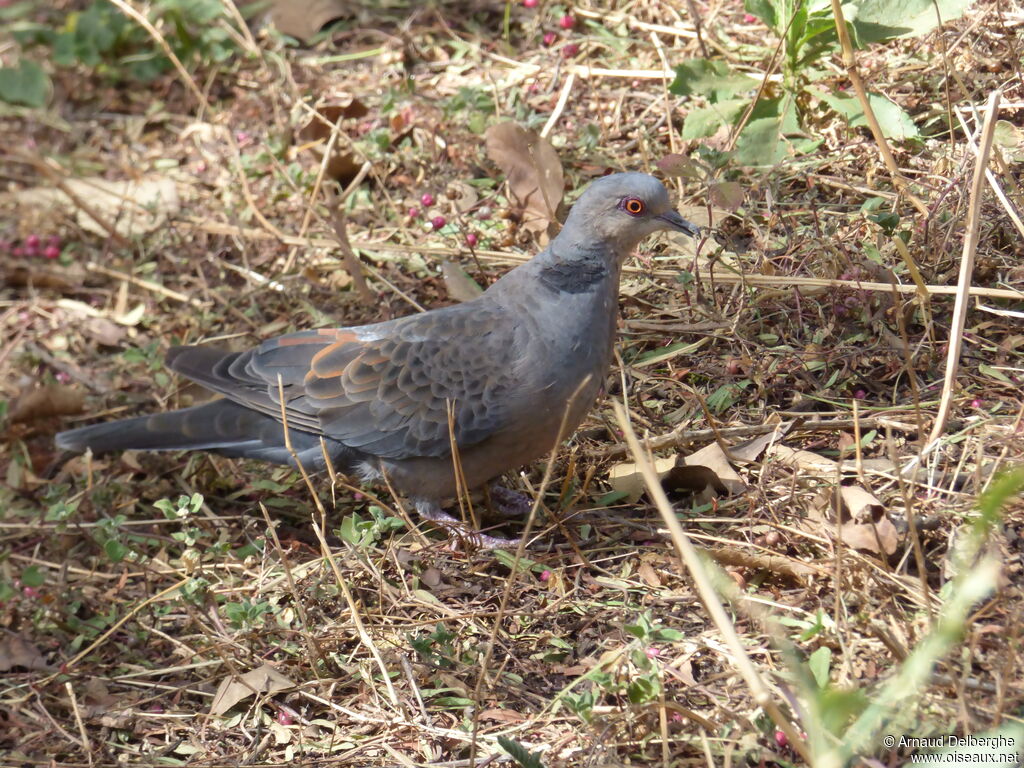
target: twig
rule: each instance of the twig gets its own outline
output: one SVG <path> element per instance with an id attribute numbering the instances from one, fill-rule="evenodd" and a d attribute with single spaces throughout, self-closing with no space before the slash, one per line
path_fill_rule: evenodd
<path id="1" fill-rule="evenodd" d="M 985 182 L 985 172 L 993 143 L 1000 93 L 997 89 L 989 96 L 971 188 L 967 222 L 957 289 L 957 296 L 950 325 L 950 332 L 943 388 L 938 411 L 928 444 L 921 454 L 926 454 L 935 446 L 945 430 L 951 408 L 961 349 L 975 256 L 980 235 L 980 211 Z"/>
<path id="2" fill-rule="evenodd" d="M 183 294 L 148 280 L 136 277 L 127 273 L 111 269 L 93 262 L 87 262 L 84 266 L 87 271 L 97 273 L 114 279 L 123 280 L 131 284 L 179 302 L 201 308 L 207 305 L 198 299 L 191 298 Z"/>
<path id="3" fill-rule="evenodd" d="M 779 729 L 785 733 L 791 746 L 809 764 L 814 764 L 803 740 L 790 721 L 785 717 L 747 653 L 715 590 L 710 576 L 696 549 L 683 529 L 648 456 L 642 448 L 628 420 L 624 406 L 613 400 L 612 405 L 633 457 L 641 471 L 650 497 L 657 507 L 677 549 L 693 580 L 697 592 L 731 652 L 733 662 L 746 683 L 756 703 L 762 707 Z"/>
<path id="4" fill-rule="evenodd" d="M 836 27 L 843 54 L 843 60 L 849 78 L 863 110 L 865 119 L 874 138 L 883 161 L 892 177 L 894 183 L 921 214 L 927 217 L 929 213 L 927 206 L 909 190 L 909 183 L 901 173 L 868 99 L 867 90 L 858 71 L 852 43 L 841 6 L 841 0 L 831 0 Z"/>

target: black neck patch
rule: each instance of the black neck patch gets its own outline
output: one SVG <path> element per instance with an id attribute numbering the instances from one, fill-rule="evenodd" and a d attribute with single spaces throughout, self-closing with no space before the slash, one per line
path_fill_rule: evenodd
<path id="1" fill-rule="evenodd" d="M 594 289 L 597 284 L 605 280 L 609 274 L 607 266 L 600 260 L 585 259 L 573 261 L 560 261 L 544 266 L 540 272 L 539 279 L 546 286 L 554 291 L 575 294 L 588 292 Z"/>

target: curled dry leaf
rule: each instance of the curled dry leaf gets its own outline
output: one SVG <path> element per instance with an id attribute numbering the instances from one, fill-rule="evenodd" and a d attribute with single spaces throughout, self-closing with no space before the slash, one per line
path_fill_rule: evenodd
<path id="1" fill-rule="evenodd" d="M 764 570 L 777 575 L 804 584 L 819 570 L 811 566 L 794 559 L 778 555 L 770 555 L 765 553 L 744 551 L 736 547 L 716 547 L 703 550 L 722 566 L 741 567 L 757 570 Z"/>
<path id="2" fill-rule="evenodd" d="M 270 4 L 270 15 L 276 28 L 283 34 L 305 41 L 314 36 L 329 22 L 342 17 L 350 8 L 351 4 L 345 0 L 308 0 L 304 3 L 293 0 L 273 0 Z"/>
<path id="3" fill-rule="evenodd" d="M 691 468 L 704 467 L 713 472 L 719 483 L 730 494 L 741 493 L 747 487 L 741 478 L 731 465 L 728 458 L 720 445 L 716 442 L 708 445 L 696 452 L 685 457 L 679 457 L 678 466 Z"/>
<path id="4" fill-rule="evenodd" d="M 149 233 L 161 227 L 180 210 L 180 201 L 175 181 L 164 177 L 151 175 L 137 180 L 111 180 L 100 177 L 66 180 L 65 185 L 74 198 L 87 202 L 88 206 L 120 235 L 126 239 Z M 76 221 L 84 229 L 105 238 L 110 236 L 107 229 L 84 210 L 78 209 L 76 200 L 57 188 L 35 188 L 18 193 L 17 202 L 32 205 L 47 205 L 77 211 Z"/>
<path id="5" fill-rule="evenodd" d="M 550 229 L 557 221 L 557 211 L 563 195 L 564 177 L 560 159 L 551 144 L 535 132 L 510 121 L 493 125 L 486 131 L 486 145 L 488 156 L 507 176 L 511 194 L 514 200 L 523 210 L 523 226 L 532 232 L 554 235 Z"/>
<path id="6" fill-rule="evenodd" d="M 0 635 L 0 672 L 6 672 L 16 667 L 28 670 L 46 670 L 50 668 L 36 646 L 13 632 L 3 631 Z"/>
<path id="7" fill-rule="evenodd" d="M 630 462 L 624 462 L 612 466 L 609 472 L 608 482 L 613 491 L 627 494 L 622 500 L 628 503 L 634 503 L 643 495 L 645 488 L 643 477 L 637 464 Z M 676 462 L 675 456 L 665 458 L 656 458 L 654 462 L 655 470 L 660 477 L 664 477 L 675 466 Z"/>
<path id="8" fill-rule="evenodd" d="M 265 664 L 240 676 L 228 676 L 221 683 L 211 705 L 210 714 L 222 715 L 238 703 L 253 695 L 262 694 L 272 694 L 296 687 L 294 683 L 270 664 Z"/>
<path id="9" fill-rule="evenodd" d="M 85 392 L 55 383 L 26 390 L 21 393 L 10 408 L 9 420 L 13 423 L 24 423 L 59 416 L 80 414 L 83 410 Z"/>
<path id="10" fill-rule="evenodd" d="M 449 296 L 456 301 L 463 302 L 475 299 L 484 291 L 460 266 L 444 259 L 441 263 L 442 274 Z"/>
<path id="11" fill-rule="evenodd" d="M 358 99 L 351 95 L 343 94 L 320 101 L 315 107 L 316 114 L 310 115 L 305 111 L 301 112 L 304 122 L 298 133 L 298 138 L 303 142 L 298 151 L 310 150 L 315 154 L 318 163 L 322 163 L 335 125 L 339 125 L 339 130 L 344 130 L 345 121 L 357 120 L 366 116 L 369 112 L 368 108 Z M 358 174 L 362 164 L 350 150 L 350 140 L 346 137 L 338 137 L 331 148 L 331 153 L 325 170 L 326 176 L 340 182 L 342 186 L 347 186 Z"/>

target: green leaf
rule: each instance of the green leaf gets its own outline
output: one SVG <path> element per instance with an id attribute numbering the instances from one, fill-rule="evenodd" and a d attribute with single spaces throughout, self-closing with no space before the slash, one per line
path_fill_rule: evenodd
<path id="1" fill-rule="evenodd" d="M 821 646 L 812 653 L 808 660 L 808 665 L 817 683 L 819 688 L 823 689 L 827 687 L 830 679 L 829 675 L 832 655 L 831 649 L 826 646 Z"/>
<path id="2" fill-rule="evenodd" d="M 698 139 L 713 135 L 722 125 L 731 125 L 737 121 L 751 101 L 747 99 L 734 99 L 720 102 L 704 108 L 692 109 L 686 117 L 680 136 L 685 140 Z"/>
<path id="3" fill-rule="evenodd" d="M 45 573 L 39 566 L 29 566 L 22 570 L 21 577 L 21 582 L 24 586 L 31 587 L 39 587 L 43 585 L 46 579 Z"/>
<path id="4" fill-rule="evenodd" d="M 780 131 L 780 120 L 776 118 L 763 118 L 756 120 L 752 120 L 747 123 L 737 140 L 736 147 L 736 161 L 742 165 L 753 166 L 768 166 L 777 164 L 788 155 L 787 145 Z"/>
<path id="5" fill-rule="evenodd" d="M 862 47 L 867 44 L 905 36 L 922 35 L 934 29 L 941 23 L 961 18 L 974 0 L 861 0 L 856 2 L 857 12 L 852 24 L 858 44 Z"/>
<path id="6" fill-rule="evenodd" d="M 868 93 L 868 101 L 885 137 L 900 141 L 919 139 L 920 134 L 914 122 L 904 110 L 884 96 L 874 93 Z M 835 93 L 819 92 L 820 98 L 837 112 L 846 118 L 851 127 L 866 126 L 867 122 L 859 101 L 855 96 Z"/>
<path id="7" fill-rule="evenodd" d="M 656 678 L 650 677 L 641 677 L 629 684 L 627 688 L 627 695 L 631 703 L 636 704 L 643 704 L 651 701 L 657 698 L 660 688 L 659 684 Z"/>
<path id="8" fill-rule="evenodd" d="M 745 11 L 761 19 L 768 27 L 777 32 L 779 31 L 779 23 L 776 5 L 769 0 L 745 0 L 744 5 Z"/>
<path id="9" fill-rule="evenodd" d="M 541 751 L 530 753 L 525 746 L 505 736 L 497 736 L 497 743 L 509 754 L 520 768 L 544 768 L 543 764 L 540 759 Z"/>
<path id="10" fill-rule="evenodd" d="M 676 95 L 701 95 L 714 104 L 727 99 L 737 94 L 747 92 L 757 88 L 758 81 L 746 75 L 735 73 L 724 61 L 712 61 L 705 59 L 690 59 L 676 66 L 676 76 L 669 88 L 670 92 Z"/>
<path id="11" fill-rule="evenodd" d="M 0 100 L 14 104 L 19 104 L 30 107 L 41 107 L 45 105 L 50 89 L 50 82 L 44 70 L 37 64 L 28 60 L 22 60 L 17 67 L 8 67 L 0 68 Z"/>
<path id="12" fill-rule="evenodd" d="M 109 539 L 103 544 L 104 552 L 110 561 L 116 563 L 122 561 L 128 554 L 130 550 L 125 545 L 118 541 L 113 539 Z"/>
<path id="13" fill-rule="evenodd" d="M 1014 384 L 1013 380 L 1011 379 L 995 367 L 983 363 L 979 365 L 979 373 L 983 374 L 1009 385 L 1013 386 Z"/>

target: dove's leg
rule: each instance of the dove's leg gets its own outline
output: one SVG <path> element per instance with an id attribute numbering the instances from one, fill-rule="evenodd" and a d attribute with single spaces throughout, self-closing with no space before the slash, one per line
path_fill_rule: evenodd
<path id="1" fill-rule="evenodd" d="M 504 487 L 494 483 L 489 486 L 488 490 L 493 511 L 504 517 L 526 517 L 533 506 L 533 500 L 524 494 Z"/>
<path id="2" fill-rule="evenodd" d="M 460 540 L 468 542 L 479 548 L 506 549 L 514 549 L 518 547 L 519 539 L 509 539 L 491 536 L 473 530 L 444 511 L 436 501 L 419 499 L 414 501 L 416 511 L 422 518 L 438 524 L 449 531 L 453 540 Z"/>

